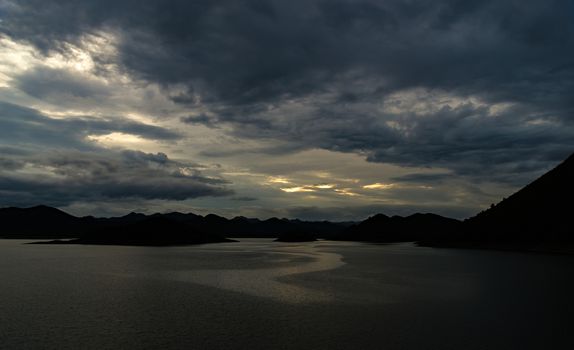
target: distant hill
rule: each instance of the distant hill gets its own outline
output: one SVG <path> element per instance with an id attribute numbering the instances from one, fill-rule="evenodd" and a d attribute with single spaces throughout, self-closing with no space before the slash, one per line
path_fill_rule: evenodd
<path id="1" fill-rule="evenodd" d="M 77 237 L 81 235 L 87 225 L 91 220 L 90 218 L 82 219 L 75 217 L 55 208 L 44 206 L 36 206 L 29 208 L 17 208 L 13 207 L 5 208 L 0 208 L 0 237 L 9 238 L 60 238 Z"/>
<path id="2" fill-rule="evenodd" d="M 204 216 L 191 213 L 180 213 L 176 212 L 147 215 L 133 212 L 125 216 L 108 218 L 76 217 L 57 209 L 45 206 L 39 206 L 30 208 L 0 208 L 0 238 L 18 238 L 47 239 L 80 238 L 73 243 L 96 244 L 166 245 L 173 244 L 187 244 L 224 241 L 224 237 L 260 237 L 275 238 L 287 233 L 296 235 L 302 239 L 328 238 L 338 234 L 352 223 L 334 223 L 325 221 L 315 222 L 274 218 L 263 220 L 240 217 L 229 219 L 212 214 Z"/>
<path id="3" fill-rule="evenodd" d="M 435 214 L 422 214 L 418 213 L 406 217 L 396 216 L 389 217 L 383 214 L 377 214 L 356 225 L 351 226 L 335 239 L 341 240 L 379 242 L 396 242 L 417 241 L 425 239 L 440 239 L 456 233 L 460 228 L 461 222 L 457 220 L 443 217 Z"/>
<path id="4" fill-rule="evenodd" d="M 440 246 L 493 248 L 502 249 L 526 249 L 550 251 L 574 251 L 574 221 L 571 217 L 574 213 L 574 153 L 555 168 L 514 194 L 488 209 L 462 222 L 432 214 L 416 214 L 406 217 L 395 216 L 390 217 L 380 213 L 350 227 L 336 238 L 343 240 L 378 242 L 397 242 L 416 241 L 423 245 Z M 564 250 L 558 246 L 563 245 Z"/>
<path id="5" fill-rule="evenodd" d="M 469 232 L 469 239 L 476 240 L 496 240 L 562 241 L 574 239 L 574 153 L 556 167 L 509 197 L 492 207 L 465 221 L 465 230 Z"/>

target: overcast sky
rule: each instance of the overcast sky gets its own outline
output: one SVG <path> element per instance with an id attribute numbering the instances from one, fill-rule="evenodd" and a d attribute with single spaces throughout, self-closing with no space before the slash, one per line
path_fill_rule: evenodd
<path id="1" fill-rule="evenodd" d="M 404 215 L 420 211 L 465 218 L 504 198 L 557 164 L 574 150 L 574 2 L 567 0 L 428 1 L 424 0 L 263 0 L 259 1 L 183 0 L 0 0 L 0 206 L 52 205 L 78 215 L 122 215 L 131 211 L 152 212 L 177 211 L 266 218 L 273 216 L 308 219 L 357 220 L 379 212 Z"/>

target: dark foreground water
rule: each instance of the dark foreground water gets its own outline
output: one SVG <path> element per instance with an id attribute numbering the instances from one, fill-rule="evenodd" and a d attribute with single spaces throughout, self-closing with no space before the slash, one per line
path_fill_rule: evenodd
<path id="1" fill-rule="evenodd" d="M 372 245 L 353 243 L 325 242 L 294 244 L 250 239 L 237 243 L 165 248 L 92 246 L 24 245 L 22 241 L 0 240 L 0 349 L 467 349 L 574 349 L 574 257 L 502 252 L 421 248 L 408 245 Z"/>

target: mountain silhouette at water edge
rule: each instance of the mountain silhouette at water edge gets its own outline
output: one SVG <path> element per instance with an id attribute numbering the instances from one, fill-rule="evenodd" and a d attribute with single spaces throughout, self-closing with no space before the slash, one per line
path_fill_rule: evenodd
<path id="1" fill-rule="evenodd" d="M 335 238 L 338 240 L 344 240 L 374 242 L 384 242 L 389 243 L 396 242 L 417 241 L 425 239 L 439 239 L 449 237 L 459 231 L 462 223 L 458 220 L 453 219 L 434 214 L 427 213 L 425 214 L 417 213 L 406 217 L 396 216 L 389 217 L 383 214 L 378 214 L 373 216 L 358 224 L 351 226 Z"/>
<path id="2" fill-rule="evenodd" d="M 352 223 L 335 223 L 324 221 L 307 221 L 272 218 L 265 220 L 241 217 L 229 219 L 213 214 L 203 216 L 192 213 L 182 213 L 176 212 L 147 215 L 133 212 L 124 216 L 107 218 L 83 217 L 75 217 L 58 209 L 45 206 L 38 206 L 30 208 L 0 208 L 0 238 L 41 239 L 59 239 L 50 243 L 58 244 L 87 244 L 142 245 L 159 246 L 227 242 L 232 241 L 228 237 L 250 237 L 277 238 L 302 241 L 311 241 L 317 238 L 331 238 L 341 232 Z"/>
<path id="3" fill-rule="evenodd" d="M 448 235 L 439 239 L 430 239 L 420 243 L 424 245 L 508 249 L 522 249 L 529 250 L 574 252 L 574 223 L 572 217 L 574 206 L 574 153 L 560 164 L 520 190 L 487 209 L 464 221 L 461 227 L 462 233 L 454 235 Z"/>
<path id="4" fill-rule="evenodd" d="M 114 218 L 76 217 L 55 208 L 40 206 L 29 208 L 0 208 L 0 238 L 74 239 L 67 243 L 90 244 L 150 245 L 154 246 L 224 242 L 230 237 L 257 237 L 276 238 L 280 241 L 305 242 L 319 238 L 324 239 L 371 242 L 417 242 L 422 245 L 456 247 L 539 249 L 536 247 L 563 247 L 574 252 L 574 226 L 571 218 L 574 194 L 574 154 L 558 166 L 499 203 L 469 219 L 461 221 L 429 213 L 417 213 L 406 217 L 377 214 L 359 223 L 318 221 L 272 218 L 265 220 L 241 217 L 229 219 L 213 214 L 203 216 L 192 213 L 171 213 L 146 215 L 137 212 Z"/>
<path id="5" fill-rule="evenodd" d="M 556 167 L 514 194 L 488 209 L 465 221 L 465 224 L 475 231 L 485 231 L 486 236 L 490 239 L 512 238 L 531 239 L 560 240 L 572 238 L 574 231 L 572 216 L 574 212 L 574 153 Z"/>
<path id="6" fill-rule="evenodd" d="M 493 206 L 464 221 L 460 221 L 433 214 L 415 214 L 406 217 L 394 216 L 390 217 L 383 214 L 377 214 L 362 222 L 348 228 L 335 239 L 371 242 L 417 242 L 422 245 L 451 247 L 511 249 L 574 252 L 574 227 L 571 217 L 573 211 L 574 189 L 574 154 L 553 169 L 512 195 Z"/>

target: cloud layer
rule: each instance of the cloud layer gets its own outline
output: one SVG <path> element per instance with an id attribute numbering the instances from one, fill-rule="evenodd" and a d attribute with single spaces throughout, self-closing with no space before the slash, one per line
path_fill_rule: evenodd
<path id="1" fill-rule="evenodd" d="M 139 151 L 104 149 L 90 140 L 89 136 L 120 132 L 155 140 L 176 140 L 180 138 L 178 134 L 158 127 L 124 120 L 76 118 L 56 119 L 50 118 L 35 110 L 6 103 L 0 103 L 0 146 L 3 152 L 0 158 L 0 192 L 4 202 L 16 205 L 32 205 L 38 203 L 61 206 L 80 201 L 93 201 L 115 199 L 149 199 L 181 200 L 206 196 L 221 196 L 233 194 L 224 186 L 228 183 L 223 179 L 201 175 L 200 165 L 170 160 L 165 153 L 150 154 Z"/>
<path id="2" fill-rule="evenodd" d="M 469 183 L 492 183 L 515 188 L 523 185 L 574 151 L 574 20 L 574 4 L 568 1 L 470 1 L 455 0 L 427 1 L 325 0 L 164 1 L 156 0 L 72 1 L 4 0 L 0 2 L 0 32 L 12 41 L 32 45 L 41 57 L 59 56 L 78 62 L 83 74 L 58 67 L 30 67 L 13 76 L 8 85 L 30 98 L 76 110 L 91 108 L 84 116 L 76 114 L 61 120 L 47 119 L 16 104 L 0 104 L 0 136 L 7 146 L 30 143 L 68 147 L 93 152 L 94 144 L 84 140 L 117 132 L 157 141 L 186 143 L 201 158 L 232 162 L 253 151 L 271 158 L 317 149 L 361 155 L 366 161 L 414 168 L 409 174 L 394 174 L 393 181 L 406 184 L 444 185 L 445 179 L 463 179 Z M 137 106 L 135 94 L 111 91 L 127 79 L 136 91 L 144 91 L 139 112 L 146 111 L 164 126 L 142 123 L 123 117 L 128 106 Z M 225 140 L 214 142 L 218 147 L 198 147 L 188 133 L 202 128 Z M 200 177 L 193 180 L 207 188 L 197 190 L 197 196 L 227 193 L 223 186 Z M 194 197 L 171 182 L 165 188 L 166 197 L 176 198 L 175 191 Z M 116 115 L 93 115 L 102 105 L 121 112 Z M 13 169 L 19 158 L 3 159 L 5 169 Z M 124 184 L 126 195 L 134 195 L 141 189 Z M 114 162 L 125 163 L 125 156 L 115 151 Z M 419 170 L 426 168 L 439 169 L 442 175 Z M 156 87 L 164 100 L 160 100 L 149 87 Z M 236 198 L 255 198 L 249 193 L 239 194 Z M 173 172 L 168 172 L 170 181 L 178 181 Z M 99 188 L 98 193 L 115 194 Z M 159 192 L 149 198 L 162 198 Z"/>

